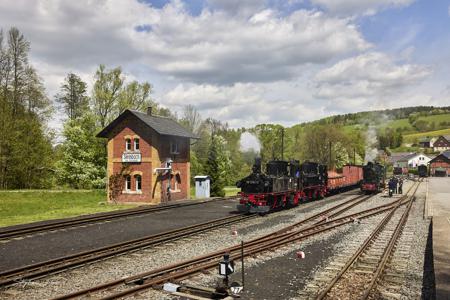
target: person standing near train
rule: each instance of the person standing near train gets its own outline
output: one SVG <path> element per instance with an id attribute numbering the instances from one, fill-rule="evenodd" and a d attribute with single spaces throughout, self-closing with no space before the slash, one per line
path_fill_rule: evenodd
<path id="1" fill-rule="evenodd" d="M 398 193 L 401 194 L 402 194 L 403 179 L 401 178 L 400 177 L 398 184 Z"/>

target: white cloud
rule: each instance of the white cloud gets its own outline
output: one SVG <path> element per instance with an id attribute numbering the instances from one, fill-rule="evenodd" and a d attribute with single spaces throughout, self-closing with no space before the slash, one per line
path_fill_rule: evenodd
<path id="1" fill-rule="evenodd" d="M 343 16 L 366 15 L 373 15 L 379 11 L 385 9 L 395 7 L 404 7 L 411 4 L 416 0 L 310 0 L 314 4 L 323 7 L 328 11 L 334 14 Z"/>
<path id="2" fill-rule="evenodd" d="M 203 85 L 192 84 L 186 85 L 181 84 L 161 96 L 161 101 L 164 105 L 181 111 L 184 105 L 190 104 L 195 106 L 203 116 L 214 118 L 227 121 L 229 125 L 236 128 L 243 127 L 250 127 L 260 123 L 273 123 L 289 125 L 312 120 L 324 116 L 328 113 L 323 110 L 324 105 L 316 101 L 307 87 L 308 83 L 302 79 L 293 81 L 279 81 L 271 83 L 239 83 L 229 86 L 219 86 L 207 84 Z"/>
<path id="3" fill-rule="evenodd" d="M 168 108 L 180 111 L 184 105 L 191 104 L 197 107 L 203 117 L 213 117 L 229 123 L 232 127 L 253 126 L 259 123 L 278 123 L 289 125 L 316 119 L 335 113 L 364 110 L 374 106 L 390 106 L 400 104 L 401 100 L 390 102 L 392 95 L 415 101 L 406 105 L 421 104 L 420 100 L 399 92 L 421 81 L 430 71 L 426 68 L 413 64 L 399 64 L 382 53 L 374 52 L 358 55 L 372 47 L 364 38 L 352 19 L 336 17 L 316 10 L 299 10 L 287 13 L 267 8 L 267 1 L 209 0 L 204 10 L 194 16 L 189 13 L 181 1 L 173 1 L 159 9 L 134 0 L 70 1 L 39 1 L 17 0 L 9 3 L 0 1 L 0 27 L 6 30 L 11 26 L 17 26 L 31 43 L 31 60 L 45 81 L 50 97 L 54 95 L 68 72 L 75 72 L 88 82 L 92 82 L 92 77 L 98 64 L 103 63 L 109 67 L 122 66 L 128 77 L 151 82 L 155 89 L 155 99 Z M 388 7 L 409 5 L 410 0 L 350 1 L 336 1 L 336 6 L 325 0 L 312 0 L 316 4 L 322 5 L 337 14 L 341 11 L 362 14 Z M 410 58 L 414 47 L 402 54 L 405 59 Z M 428 93 L 415 90 L 418 96 Z"/>
<path id="4" fill-rule="evenodd" d="M 250 17 L 233 16 L 220 9 L 214 10 L 204 9 L 199 16 L 191 16 L 180 1 L 173 1 L 159 10 L 134 0 L 112 1 L 52 1 L 31 2 L 24 0 L 18 0 L 10 3 L 0 2 L 0 26 L 6 29 L 10 26 L 17 26 L 31 42 L 33 57 L 51 65 L 85 71 L 100 63 L 126 66 L 132 63 L 143 64 L 150 70 L 181 80 L 202 83 L 231 84 L 235 82 L 247 82 L 270 81 L 294 77 L 299 72 L 298 67 L 306 63 L 323 63 L 336 57 L 363 50 L 370 47 L 355 26 L 348 21 L 326 16 L 320 12 L 301 10 L 283 17 L 273 10 L 254 10 Z M 255 6 L 247 6 L 255 9 L 260 1 L 255 1 Z M 136 32 L 137 27 L 145 30 Z"/>
<path id="5" fill-rule="evenodd" d="M 355 105 L 360 107 L 369 104 L 369 108 L 382 108 L 390 101 L 395 105 L 399 103 L 395 100 L 405 87 L 411 87 L 426 78 L 432 73 L 430 67 L 412 64 L 396 64 L 394 60 L 385 54 L 377 52 L 370 52 L 358 56 L 345 59 L 328 68 L 321 71 L 316 75 L 315 80 L 317 88 L 315 95 L 320 98 L 329 99 L 340 102 L 341 104 L 350 108 Z"/>

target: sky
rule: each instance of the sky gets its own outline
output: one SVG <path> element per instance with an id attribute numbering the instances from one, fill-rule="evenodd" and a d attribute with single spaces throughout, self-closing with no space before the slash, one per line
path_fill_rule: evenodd
<path id="1" fill-rule="evenodd" d="M 222 0 L 140 0 L 90 0 L 66 1 L 0 0 L 0 26 L 5 32 L 12 26 L 17 27 L 31 43 L 30 61 L 44 81 L 48 97 L 53 99 L 68 72 L 76 73 L 91 86 L 94 73 L 100 63 L 110 68 L 120 66 L 129 80 L 147 81 L 153 85 L 153 99 L 163 106 L 181 114 L 185 105 L 192 104 L 204 118 L 211 117 L 228 123 L 230 127 L 250 127 L 260 123 L 276 123 L 288 126 L 337 114 L 380 109 L 422 105 L 446 106 L 450 104 L 450 2 L 438 0 Z M 51 128 L 60 129 L 62 121 L 57 113 L 50 122 Z"/>

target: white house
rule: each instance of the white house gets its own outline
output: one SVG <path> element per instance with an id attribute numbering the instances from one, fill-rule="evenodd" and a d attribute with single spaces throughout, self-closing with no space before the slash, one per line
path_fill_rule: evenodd
<path id="1" fill-rule="evenodd" d="M 394 167 L 410 168 L 414 168 L 420 165 L 427 165 L 431 159 L 427 156 L 423 154 L 414 153 L 405 156 L 401 158 L 394 163 Z"/>

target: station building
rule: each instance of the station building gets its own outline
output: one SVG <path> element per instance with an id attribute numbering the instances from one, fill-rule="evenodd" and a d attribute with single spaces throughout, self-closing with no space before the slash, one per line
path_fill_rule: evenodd
<path id="1" fill-rule="evenodd" d="M 125 111 L 102 130 L 96 137 L 108 138 L 107 149 L 107 159 L 108 201 L 113 201 L 135 203 L 140 202 L 156 204 L 173 200 L 188 199 L 190 194 L 190 139 L 197 139 L 197 137 L 171 118 L 153 115 L 150 106 L 146 113 L 130 110 Z M 114 194 L 114 198 L 110 197 Z"/>
<path id="2" fill-rule="evenodd" d="M 433 176 L 450 176 L 450 151 L 445 151 L 429 161 L 430 171 L 430 175 Z"/>

